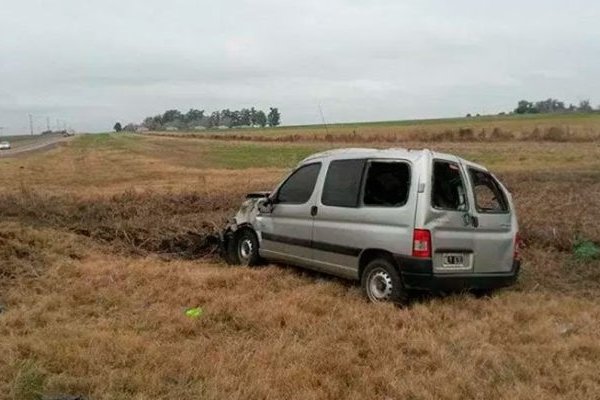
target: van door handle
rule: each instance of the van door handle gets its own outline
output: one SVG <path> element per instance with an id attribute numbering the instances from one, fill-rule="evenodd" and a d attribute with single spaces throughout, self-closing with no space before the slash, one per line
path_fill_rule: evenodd
<path id="1" fill-rule="evenodd" d="M 463 219 L 465 226 L 469 226 L 470 225 L 476 228 L 479 226 L 479 222 L 478 217 L 472 215 L 468 213 L 467 213 L 463 215 Z"/>
<path id="2" fill-rule="evenodd" d="M 318 212 L 318 207 L 316 206 L 312 206 L 310 212 L 311 216 L 316 216 Z"/>

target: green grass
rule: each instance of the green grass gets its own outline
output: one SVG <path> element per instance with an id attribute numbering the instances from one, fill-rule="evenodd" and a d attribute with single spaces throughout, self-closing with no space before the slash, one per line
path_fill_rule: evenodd
<path id="1" fill-rule="evenodd" d="M 292 167 L 309 155 L 328 148 L 322 144 L 314 145 L 307 144 L 301 145 L 287 143 L 277 144 L 268 144 L 241 142 L 230 142 L 202 140 L 180 142 L 184 139 L 170 138 L 161 138 L 137 135 L 111 133 L 79 136 L 72 145 L 80 151 L 97 150 L 111 152 L 130 153 L 131 157 L 138 156 L 144 156 L 168 161 L 172 164 L 194 168 L 215 168 L 238 169 L 271 167 L 284 168 Z"/>
<path id="2" fill-rule="evenodd" d="M 40 135 L 41 134 L 29 135 L 31 134 L 20 135 L 0 136 L 0 141 L 8 141 L 12 143 L 19 142 L 34 142 L 46 138 L 51 137 L 62 136 L 62 134 L 55 133 L 57 134 L 52 134 Z"/>
<path id="3" fill-rule="evenodd" d="M 100 133 L 98 134 L 90 134 L 78 136 L 73 142 L 73 147 L 81 149 L 128 149 L 135 139 L 134 135 L 127 134 L 105 133 Z"/>
<path id="4" fill-rule="evenodd" d="M 13 399 L 28 400 L 40 400 L 44 397 L 42 396 L 45 378 L 43 374 L 32 360 L 27 360 L 22 362 L 18 368 L 17 373 L 12 383 L 11 394 Z"/>
<path id="5" fill-rule="evenodd" d="M 216 168 L 233 169 L 260 168 L 290 168 L 306 157 L 317 152 L 338 147 L 356 147 L 351 143 L 339 143 L 334 145 L 321 142 L 263 142 L 210 140 L 196 139 L 192 140 L 174 137 L 162 137 L 112 133 L 112 134 L 85 135 L 75 139 L 72 145 L 80 152 L 100 150 L 108 161 L 114 157 L 134 159 L 139 156 L 164 161 L 169 164 L 196 169 Z M 496 143 L 492 146 L 482 143 L 468 144 L 459 143 L 425 143 L 415 148 L 426 148 L 458 155 L 467 159 L 484 165 L 493 170 L 512 169 L 517 166 L 538 170 L 545 169 L 549 165 L 568 168 L 573 162 L 586 169 L 594 169 L 600 167 L 600 161 L 593 147 L 567 143 L 561 144 L 557 143 L 531 144 L 520 146 L 515 143 Z M 390 143 L 369 143 L 360 147 L 395 147 Z"/>
<path id="6" fill-rule="evenodd" d="M 589 261 L 600 258 L 600 247 L 592 241 L 586 240 L 582 240 L 575 244 L 574 249 L 574 254 L 576 258 L 581 261 Z"/>
<path id="7" fill-rule="evenodd" d="M 256 167 L 291 167 L 295 165 L 304 158 L 314 153 L 326 149 L 322 146 L 278 145 L 277 146 L 246 143 L 213 143 L 209 146 L 210 148 L 206 155 L 208 161 L 216 168 L 221 168 L 242 169 Z"/>
<path id="8" fill-rule="evenodd" d="M 38 135 L 12 135 L 10 136 L 0 136 L 0 141 L 18 142 L 35 140 L 37 137 L 38 139 L 42 136 Z"/>

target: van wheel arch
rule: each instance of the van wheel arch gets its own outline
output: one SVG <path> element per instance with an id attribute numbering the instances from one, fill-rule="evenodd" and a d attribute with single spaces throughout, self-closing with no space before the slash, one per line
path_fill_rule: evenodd
<path id="1" fill-rule="evenodd" d="M 366 254 L 364 258 L 365 265 L 361 270 L 361 274 L 360 279 L 362 291 L 370 301 L 375 303 L 382 302 L 391 302 L 399 306 L 405 306 L 409 304 L 410 299 L 410 295 L 405 289 L 399 269 L 392 256 L 389 252 L 383 251 L 373 251 Z"/>
<path id="2" fill-rule="evenodd" d="M 400 275 L 400 269 L 393 256 L 391 252 L 381 249 L 364 249 L 359 256 L 359 261 L 358 276 L 359 280 L 362 279 L 362 275 L 367 265 L 373 260 L 379 258 L 383 258 L 388 260 L 395 268 Z"/>

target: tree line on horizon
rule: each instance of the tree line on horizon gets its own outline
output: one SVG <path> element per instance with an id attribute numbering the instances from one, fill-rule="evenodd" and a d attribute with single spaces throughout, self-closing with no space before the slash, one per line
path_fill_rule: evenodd
<path id="1" fill-rule="evenodd" d="M 205 114 L 205 110 L 191 109 L 185 113 L 175 109 L 168 110 L 161 114 L 153 116 L 146 117 L 141 124 L 128 124 L 123 127 L 118 121 L 115 125 L 113 130 L 120 131 L 135 131 L 142 127 L 152 131 L 171 130 L 192 130 L 216 128 L 257 127 L 263 127 L 267 126 L 274 127 L 279 126 L 281 122 L 281 115 L 277 107 L 270 107 L 268 113 L 251 107 L 238 110 L 225 109 L 220 111 L 215 111 L 209 114 Z"/>
<path id="2" fill-rule="evenodd" d="M 515 109 L 509 112 L 501 112 L 497 115 L 524 114 L 541 114 L 564 113 L 583 113 L 600 112 L 600 104 L 595 110 L 589 99 L 579 101 L 577 105 L 571 103 L 567 106 L 565 102 L 552 98 L 547 98 L 549 99 L 532 102 L 527 100 L 519 100 Z M 479 117 L 482 115 L 469 113 L 465 116 L 469 118 L 474 116 Z"/>
<path id="3" fill-rule="evenodd" d="M 549 113 L 587 112 L 600 111 L 600 107 L 595 110 L 591 105 L 590 100 L 583 100 L 578 103 L 578 105 L 570 104 L 567 106 L 565 102 L 559 101 L 558 99 L 548 98 L 549 99 L 533 102 L 525 100 L 520 100 L 513 112 L 516 114 L 526 114 Z"/>

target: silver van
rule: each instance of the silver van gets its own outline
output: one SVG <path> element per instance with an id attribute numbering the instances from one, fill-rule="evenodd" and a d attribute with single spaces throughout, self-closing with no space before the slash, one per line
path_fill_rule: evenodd
<path id="1" fill-rule="evenodd" d="M 254 265 L 262 259 L 292 264 L 359 281 L 367 297 L 372 301 L 406 302 L 412 290 L 448 291 L 455 290 L 472 290 L 487 291 L 512 284 L 518 276 L 520 265 L 518 254 L 518 224 L 510 193 L 486 168 L 453 155 L 424 150 L 388 149 L 339 149 L 313 155 L 305 159 L 273 191 L 250 193 L 223 236 L 223 248 L 228 261 L 233 264 Z"/>

